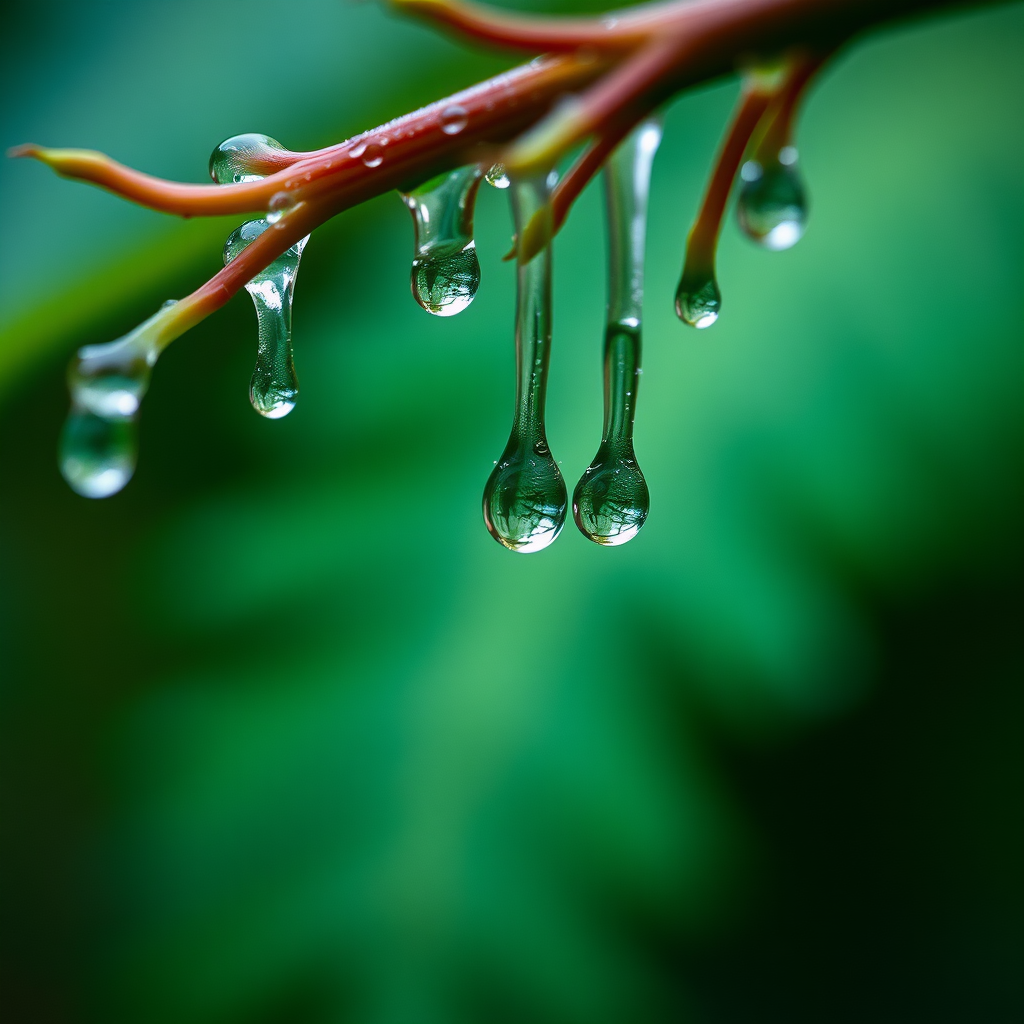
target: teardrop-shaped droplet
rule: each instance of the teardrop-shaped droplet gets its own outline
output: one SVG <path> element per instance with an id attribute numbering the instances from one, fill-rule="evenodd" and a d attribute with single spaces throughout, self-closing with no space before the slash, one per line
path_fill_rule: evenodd
<path id="1" fill-rule="evenodd" d="M 567 504 L 567 494 L 563 478 L 545 443 L 529 444 L 529 438 L 513 436 L 485 486 L 483 506 L 485 522 L 492 536 L 507 548 L 522 553 L 530 553 L 545 548 L 556 538 L 564 523 Z"/>
<path id="2" fill-rule="evenodd" d="M 464 310 L 475 297 L 480 282 L 480 269 L 473 237 L 473 210 L 481 175 L 480 167 L 473 165 L 437 176 L 409 193 L 400 193 L 412 215 L 415 228 L 415 253 L 412 265 L 411 282 L 413 296 L 424 310 L 438 316 L 452 316 Z"/>
<path id="3" fill-rule="evenodd" d="M 256 411 L 267 418 L 276 419 L 287 415 L 294 407 L 298 393 L 298 383 L 294 367 L 291 323 L 294 286 L 301 255 L 309 236 L 305 236 L 245 285 L 254 303 L 258 317 L 259 337 L 257 359 L 250 385 L 250 401 Z M 230 235 L 225 245 L 224 262 L 229 264 L 257 237 L 268 229 L 268 221 L 264 219 L 244 223 Z"/>
<path id="4" fill-rule="evenodd" d="M 68 382 L 72 405 L 61 439 L 60 464 L 62 474 L 75 491 L 87 497 L 106 497 L 120 490 L 133 475 L 137 456 L 136 423 L 142 399 L 148 389 L 152 368 L 159 354 L 158 333 L 154 328 L 164 309 L 174 304 L 173 300 L 163 304 L 162 310 L 123 337 L 113 342 L 87 346 L 79 350 L 68 369 Z"/>
<path id="5" fill-rule="evenodd" d="M 577 485 L 573 498 L 574 518 L 581 532 L 595 543 L 607 546 L 616 546 L 627 542 L 635 537 L 646 520 L 649 510 L 649 491 L 644 477 L 631 453 L 624 455 L 617 454 L 611 447 L 603 445 Z"/>
<path id="6" fill-rule="evenodd" d="M 133 476 L 137 460 L 137 430 L 135 417 L 105 417 L 79 405 L 73 405 L 63 429 L 60 444 L 60 469 L 65 480 L 80 495 L 90 498 L 105 498 L 121 490 Z"/>
<path id="7" fill-rule="evenodd" d="M 503 164 L 497 163 L 489 168 L 484 176 L 487 183 L 493 187 L 500 189 L 507 189 L 511 183 L 510 179 Z"/>
<path id="8" fill-rule="evenodd" d="M 765 248 L 774 251 L 789 249 L 802 237 L 806 226 L 807 210 L 806 196 L 797 161 L 797 153 L 794 147 L 786 146 L 776 156 L 762 164 L 755 160 L 748 161 L 740 171 L 743 182 L 737 202 L 737 216 L 741 228 L 747 236 Z"/>
<path id="9" fill-rule="evenodd" d="M 721 307 L 721 295 L 713 271 L 687 272 L 685 269 L 675 296 L 675 308 L 677 316 L 687 324 L 698 329 L 703 329 L 713 325 L 718 318 Z"/>
<path id="10" fill-rule="evenodd" d="M 509 440 L 485 487 L 483 497 L 483 515 L 488 530 L 497 541 L 513 551 L 528 553 L 544 549 L 556 538 L 564 523 L 567 505 L 567 495 L 564 481 L 547 443 L 544 424 L 544 407 L 551 336 L 551 250 L 550 243 L 528 262 L 517 266 L 516 330 L 516 398 L 515 415 Z M 537 211 L 547 208 L 550 190 L 544 177 L 521 179 L 513 183 L 512 193 L 516 230 L 521 231 Z"/>
<path id="11" fill-rule="evenodd" d="M 230 137 L 218 145 L 212 152 L 209 163 L 210 177 L 219 184 L 229 184 L 257 180 L 282 168 L 284 164 L 274 158 L 280 154 L 290 152 L 277 141 L 265 135 L 254 133 L 248 133 Z"/>
<path id="12" fill-rule="evenodd" d="M 615 546 L 633 539 L 645 522 L 649 508 L 649 491 L 633 450 L 633 428 L 641 368 L 641 328 L 644 282 L 644 258 L 650 181 L 654 156 L 661 141 L 661 122 L 652 119 L 639 125 L 618 148 L 604 168 L 609 245 L 609 278 L 608 321 L 604 342 L 604 420 L 601 444 L 592 462 L 576 486 L 573 497 L 573 515 L 578 528 L 589 539 L 601 545 Z"/>
<path id="13" fill-rule="evenodd" d="M 609 546 L 619 545 L 634 538 L 646 520 L 650 504 L 648 487 L 635 457 L 632 434 L 637 390 L 639 382 L 640 336 L 639 325 L 620 323 L 608 325 L 605 347 L 605 414 L 604 437 L 592 463 L 578 482 L 573 495 L 573 511 L 575 522 L 582 533 L 596 543 Z"/>

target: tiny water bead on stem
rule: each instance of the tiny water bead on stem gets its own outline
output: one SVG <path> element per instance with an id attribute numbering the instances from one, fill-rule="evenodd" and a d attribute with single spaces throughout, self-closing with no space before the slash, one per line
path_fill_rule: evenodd
<path id="1" fill-rule="evenodd" d="M 649 490 L 634 453 L 633 428 L 641 367 L 641 333 L 647 210 L 652 164 L 661 139 L 661 125 L 652 119 L 635 129 L 614 153 L 604 168 L 609 244 L 609 289 L 604 354 L 604 423 L 601 443 L 593 461 L 576 486 L 573 497 L 573 516 L 582 534 L 597 544 L 611 546 L 625 543 L 635 537 L 646 520 L 649 509 Z"/>
<path id="2" fill-rule="evenodd" d="M 295 406 L 299 388 L 294 366 L 292 338 L 292 301 L 296 276 L 302 252 L 309 238 L 307 234 L 244 285 L 256 308 L 258 323 L 258 345 L 257 360 L 250 383 L 250 401 L 254 409 L 266 418 L 277 419 L 287 415 Z M 235 184 L 259 180 L 264 176 L 260 171 L 275 169 L 274 159 L 288 153 L 281 144 L 265 135 L 252 133 L 228 138 L 214 149 L 209 164 L 211 176 L 219 184 Z M 255 239 L 280 220 L 290 203 L 289 194 L 282 192 L 271 197 L 267 217 L 241 224 L 227 239 L 223 255 L 224 265 L 229 264 Z"/>
<path id="3" fill-rule="evenodd" d="M 209 174 L 217 184 L 235 184 L 259 180 L 288 167 L 296 160 L 298 155 L 289 151 L 275 139 L 259 133 L 247 133 L 227 138 L 213 150 L 209 162 Z"/>
<path id="4" fill-rule="evenodd" d="M 435 177 L 409 192 L 399 193 L 413 217 L 415 253 L 411 271 L 412 295 L 424 310 L 438 316 L 453 316 L 467 308 L 475 296 L 480 282 L 480 268 L 473 235 L 473 214 L 476 197 L 483 171 L 474 164 Z"/>
<path id="5" fill-rule="evenodd" d="M 509 440 L 486 484 L 483 496 L 483 517 L 488 530 L 497 541 L 513 551 L 528 553 L 541 550 L 554 542 L 564 523 L 567 506 L 567 493 L 564 481 L 547 443 L 544 421 L 544 409 L 551 336 L 551 251 L 550 240 L 531 260 L 518 262 L 515 331 L 516 359 L 516 393 L 514 418 Z M 554 172 L 549 175 L 514 177 L 511 188 L 516 232 L 520 232 L 538 210 L 547 209 Z"/>

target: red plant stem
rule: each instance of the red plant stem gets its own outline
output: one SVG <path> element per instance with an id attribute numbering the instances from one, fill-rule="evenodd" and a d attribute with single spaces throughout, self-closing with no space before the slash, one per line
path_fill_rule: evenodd
<path id="1" fill-rule="evenodd" d="M 96 184 L 142 206 L 188 217 L 266 212 L 275 193 L 287 192 L 291 203 L 313 200 L 329 194 L 339 211 L 405 184 L 414 184 L 444 170 L 469 161 L 485 146 L 493 148 L 511 138 L 547 110 L 556 97 L 590 82 L 605 68 L 601 63 L 562 55 L 517 68 L 335 146 L 306 154 L 293 154 L 296 161 L 259 181 L 229 185 L 175 183 L 143 174 L 95 152 L 75 150 L 47 150 L 31 145 L 19 147 L 9 155 L 36 157 L 63 175 Z M 466 127 L 455 135 L 445 131 L 445 111 L 457 106 L 465 110 Z M 375 167 L 365 162 L 365 147 L 379 145 L 382 161 Z"/>
<path id="2" fill-rule="evenodd" d="M 600 130 L 608 122 L 621 119 L 626 111 L 631 111 L 633 124 L 643 117 L 661 97 L 657 84 L 665 79 L 675 67 L 682 64 L 692 45 L 685 36 L 671 34 L 651 41 L 632 53 L 619 65 L 602 78 L 578 100 L 565 102 L 513 144 L 503 161 L 508 171 L 525 170 L 541 171 L 550 166 L 570 146 Z"/>
<path id="3" fill-rule="evenodd" d="M 292 207 L 281 230 L 264 232 L 231 265 L 174 307 L 165 324 L 184 324 L 175 336 L 218 307 L 288 247 L 334 214 L 396 187 L 411 187 L 438 173 L 468 162 L 502 159 L 496 147 L 536 125 L 510 157 L 553 161 L 575 142 L 591 134 L 597 135 L 592 156 L 583 158 L 561 194 L 566 207 L 597 166 L 602 133 L 621 130 L 620 114 L 635 121 L 680 89 L 734 71 L 737 63 L 799 47 L 828 50 L 869 26 L 924 10 L 949 6 L 957 0 L 674 0 L 621 14 L 616 25 L 594 20 L 586 32 L 600 32 L 601 46 L 588 45 L 577 21 L 541 23 L 530 44 L 578 51 L 532 62 L 332 147 L 306 154 L 281 154 L 282 169 L 257 182 L 227 186 L 172 183 L 134 171 L 96 153 L 17 147 L 9 155 L 37 157 L 61 174 L 86 180 L 153 209 L 186 216 L 266 212 L 279 191 Z M 478 38 L 503 45 L 527 40 L 520 20 L 499 15 L 488 18 L 466 4 L 439 4 L 437 0 L 406 0 L 397 6 L 432 18 L 461 29 L 476 23 Z M 690 240 L 708 245 L 705 236 L 721 217 L 734 169 L 727 179 L 717 170 Z M 584 117 L 560 115 L 539 124 L 557 98 L 589 85 L 611 71 L 574 111 Z M 468 124 L 460 133 L 446 132 L 448 109 L 461 106 Z M 381 163 L 366 158 L 369 146 L 380 146 Z M 625 54 L 618 47 L 633 39 Z"/>
<path id="4" fill-rule="evenodd" d="M 452 30 L 469 39 L 501 48 L 526 50 L 535 53 L 541 51 L 571 51 L 586 47 L 612 50 L 631 49 L 650 40 L 655 32 L 664 30 L 687 16 L 686 5 L 670 2 L 611 12 L 598 18 L 536 16 L 500 11 L 463 0 L 391 0 L 391 5 L 403 14 L 417 18 L 434 26 Z"/>
<path id="5" fill-rule="evenodd" d="M 755 86 L 745 90 L 741 97 L 735 114 L 717 157 L 699 212 L 688 237 L 685 265 L 687 271 L 705 270 L 711 272 L 714 267 L 716 246 L 728 198 L 743 156 L 753 132 L 771 102 L 772 94 Z"/>
<path id="6" fill-rule="evenodd" d="M 781 149 L 792 142 L 795 120 L 813 78 L 835 51 L 831 50 L 807 54 L 795 58 L 781 90 L 768 115 L 770 123 L 755 147 L 755 158 L 762 163 L 777 158 Z"/>

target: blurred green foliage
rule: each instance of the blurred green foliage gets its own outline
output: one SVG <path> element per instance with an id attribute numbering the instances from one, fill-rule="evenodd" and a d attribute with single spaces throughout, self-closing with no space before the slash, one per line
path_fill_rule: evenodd
<path id="1" fill-rule="evenodd" d="M 175 344 L 160 362 L 143 416 L 141 468 L 124 494 L 102 503 L 76 498 L 58 478 L 53 452 L 66 405 L 62 369 L 74 347 L 115 337 L 216 270 L 230 223 L 176 223 L 20 161 L 0 165 L 5 201 L 0 358 L 3 403 L 2 599 L 5 1021 L 236 1024 L 1010 1021 L 1024 1013 L 1020 802 L 1024 244 L 1024 10 L 1014 5 L 891 29 L 843 53 L 809 100 L 799 140 L 813 205 L 808 235 L 791 253 L 763 254 L 727 228 L 720 257 L 724 315 L 709 333 L 681 329 L 670 310 L 683 241 L 736 84 L 690 92 L 670 106 L 652 194 L 644 384 L 635 433 L 653 507 L 640 538 L 621 549 L 597 549 L 568 528 L 552 550 L 522 559 L 498 547 L 480 523 L 479 492 L 505 440 L 511 410 L 513 269 L 499 261 L 510 232 L 502 195 L 486 191 L 477 216 L 484 281 L 474 306 L 453 321 L 427 318 L 408 295 L 410 224 L 389 196 L 346 214 L 314 235 L 303 259 L 294 318 L 301 401 L 288 419 L 264 423 L 247 406 L 256 319 L 245 295 Z M 163 176 L 203 181 L 208 151 L 226 135 L 261 130 L 298 149 L 324 145 L 504 67 L 371 7 L 323 1 L 44 2 L 14 6 L 0 42 L 4 141 L 91 147 Z M 549 437 L 571 488 L 599 441 L 604 249 L 599 190 L 588 191 L 558 242 Z"/>

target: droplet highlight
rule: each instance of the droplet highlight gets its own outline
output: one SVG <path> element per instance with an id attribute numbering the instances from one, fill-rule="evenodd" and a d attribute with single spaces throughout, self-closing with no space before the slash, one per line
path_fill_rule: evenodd
<path id="1" fill-rule="evenodd" d="M 807 202 L 802 177 L 799 171 L 797 152 L 793 146 L 784 146 L 780 151 L 762 162 L 755 160 L 746 161 L 741 170 L 742 185 L 737 202 L 737 216 L 740 227 L 747 236 L 761 246 L 772 251 L 781 251 L 792 247 L 804 234 L 807 217 Z"/>
<path id="2" fill-rule="evenodd" d="M 551 337 L 551 248 L 549 244 L 527 263 L 517 265 L 516 330 L 516 398 L 515 413 L 509 440 L 486 484 L 483 496 L 483 517 L 488 530 L 500 544 L 518 553 L 532 553 L 548 547 L 557 537 L 565 521 L 568 500 L 564 481 L 547 443 L 544 422 L 544 406 Z M 550 191 L 544 178 L 515 180 L 511 189 L 516 230 L 520 232 L 536 212 L 547 208 Z"/>
<path id="3" fill-rule="evenodd" d="M 635 537 L 647 519 L 650 504 L 649 491 L 634 452 L 633 431 L 641 368 L 641 333 L 647 212 L 652 163 L 661 139 L 661 123 L 651 119 L 634 130 L 615 152 L 604 168 L 609 245 L 609 279 L 608 322 L 605 333 L 603 359 L 604 395 L 604 423 L 598 451 L 573 492 L 573 514 L 577 527 L 589 540 L 604 546 L 622 545 Z"/>
<path id="4" fill-rule="evenodd" d="M 449 135 L 459 134 L 468 125 L 469 114 L 465 107 L 458 104 L 450 104 L 441 111 L 441 127 L 443 132 Z"/>
<path id="5" fill-rule="evenodd" d="M 481 174 L 480 167 L 473 165 L 440 175 L 408 193 L 399 193 L 413 217 L 415 252 L 411 270 L 412 295 L 424 310 L 438 316 L 451 316 L 462 312 L 474 299 L 480 283 L 480 269 L 473 236 L 473 211 Z"/>

